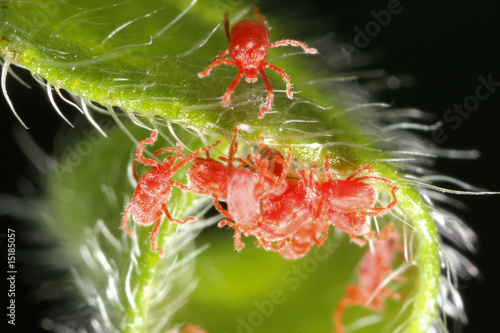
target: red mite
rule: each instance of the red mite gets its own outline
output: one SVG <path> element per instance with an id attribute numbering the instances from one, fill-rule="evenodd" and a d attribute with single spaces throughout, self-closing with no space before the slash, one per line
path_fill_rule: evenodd
<path id="1" fill-rule="evenodd" d="M 237 140 L 238 127 L 235 131 L 231 144 L 228 158 L 219 157 L 221 161 L 217 161 L 210 158 L 197 158 L 189 171 L 189 178 L 193 192 L 214 197 L 216 207 L 227 219 L 220 222 L 219 226 L 229 225 L 235 229 L 235 246 L 239 251 L 244 245 L 241 240 L 241 233 L 248 235 L 254 235 L 260 238 L 260 242 L 268 249 L 276 237 L 283 238 L 276 233 L 285 231 L 271 225 L 266 228 L 261 228 L 262 224 L 261 201 L 270 196 L 283 193 L 287 186 L 285 177 L 290 167 L 291 150 L 286 161 L 281 158 L 281 154 L 277 153 L 273 155 L 266 151 L 264 161 L 259 157 L 264 148 L 264 141 L 260 146 L 252 162 L 250 154 L 246 161 L 235 156 L 238 146 Z M 281 167 L 276 175 L 269 170 L 268 158 L 270 157 Z M 287 218 L 283 221 L 283 225 L 293 222 L 288 218 L 290 214 L 285 214 Z M 227 211 L 220 205 L 219 201 L 227 202 Z M 302 222 L 297 220 L 295 224 Z"/>
<path id="2" fill-rule="evenodd" d="M 297 176 L 291 174 L 292 168 L 291 162 L 292 152 L 290 147 L 286 159 L 277 151 L 264 147 L 264 139 L 262 138 L 261 145 L 252 158 L 253 164 L 259 175 L 258 189 L 260 193 L 257 198 L 260 202 L 260 212 L 254 230 L 241 230 L 245 233 L 248 233 L 257 237 L 259 246 L 271 251 L 279 251 L 288 245 L 303 226 L 312 223 L 314 199 L 312 184 L 301 174 Z M 237 227 L 239 221 L 235 220 Z"/>
<path id="3" fill-rule="evenodd" d="M 231 217 L 224 208 L 220 205 L 220 201 L 227 201 L 228 193 L 228 183 L 235 172 L 239 169 L 247 165 L 247 162 L 235 156 L 238 147 L 237 138 L 238 129 L 236 126 L 234 135 L 231 144 L 228 158 L 218 157 L 223 162 L 217 161 L 207 156 L 207 158 L 196 158 L 193 165 L 189 170 L 188 177 L 192 187 L 191 192 L 209 196 L 212 196 L 215 200 L 215 207 L 220 213 L 229 218 Z M 235 160 L 240 165 L 234 165 Z M 227 165 L 223 163 L 225 161 Z"/>
<path id="4" fill-rule="evenodd" d="M 249 163 L 235 156 L 238 147 L 237 138 L 238 129 L 236 126 L 235 131 L 231 144 L 228 159 L 221 157 L 219 159 L 227 164 L 208 158 L 197 158 L 188 173 L 189 179 L 192 186 L 192 192 L 214 197 L 215 201 L 215 205 L 219 212 L 229 219 L 239 221 L 249 229 L 259 214 L 259 203 L 255 196 L 255 187 L 258 181 L 257 175 L 244 167 Z M 235 233 L 235 247 L 240 250 L 244 246 L 239 236 L 237 229 Z M 232 211 L 232 215 L 220 205 L 219 201 L 223 201 L 227 202 L 229 211 Z M 232 226 L 234 226 L 233 222 L 225 220 L 220 222 L 219 226 L 226 225 L 225 221 Z M 235 165 L 234 162 L 240 163 Z"/>
<path id="5" fill-rule="evenodd" d="M 320 207 L 317 211 L 317 215 L 321 215 L 337 228 L 349 234 L 352 240 L 360 245 L 364 245 L 366 241 L 374 239 L 369 223 L 366 217 L 371 216 L 381 216 L 389 212 L 397 203 L 396 193 L 399 188 L 393 184 L 389 179 L 373 175 L 363 176 L 359 176 L 359 174 L 366 171 L 370 173 L 375 172 L 371 166 L 366 166 L 361 168 L 349 176 L 345 180 L 337 179 L 333 180 L 330 171 L 329 155 L 327 155 L 325 162 L 325 169 L 327 181 L 319 184 L 318 189 Z M 391 190 L 393 201 L 389 203 L 386 207 L 375 207 L 378 197 L 378 193 L 372 184 L 363 181 L 378 181 L 386 184 Z M 365 239 L 356 238 L 362 235 Z"/>
<path id="6" fill-rule="evenodd" d="M 377 238 L 374 242 L 374 247 L 373 251 L 369 250 L 362 258 L 359 270 L 359 285 L 353 285 L 346 287 L 347 295 L 339 303 L 333 315 L 333 319 L 337 333 L 344 333 L 344 326 L 342 321 L 342 317 L 347 307 L 355 305 L 360 305 L 372 310 L 382 311 L 384 308 L 384 299 L 387 297 L 400 301 L 404 300 L 403 296 L 383 286 L 384 281 L 392 272 L 391 267 L 396 253 L 403 251 L 404 248 L 401 242 L 399 233 L 394 229 L 394 225 L 390 224 L 383 230 L 381 230 Z M 403 276 L 395 276 L 395 279 L 403 280 Z"/>
<path id="7" fill-rule="evenodd" d="M 283 241 L 279 242 L 275 242 L 276 246 L 270 248 L 264 243 L 259 241 L 258 245 L 269 250 L 279 251 L 282 256 L 287 259 L 297 259 L 306 255 L 314 244 L 320 246 L 326 241 L 327 237 L 329 224 L 323 219 L 316 218 L 316 211 L 318 207 L 314 176 L 314 168 L 311 169 L 307 178 L 305 170 L 297 170 L 299 180 L 287 176 L 286 181 L 287 186 L 285 192 L 281 195 L 270 198 L 264 202 L 263 221 L 261 228 L 265 231 L 273 230 L 274 236 L 278 236 L 285 231 L 290 233 L 285 237 L 282 237 Z"/>
<path id="8" fill-rule="evenodd" d="M 175 155 L 166 157 L 161 164 L 153 159 L 148 159 L 143 156 L 143 147 L 146 145 L 152 145 L 157 139 L 157 131 L 153 131 L 150 138 L 139 142 L 134 163 L 134 175 L 138 183 L 132 200 L 125 210 L 121 224 L 121 228 L 125 231 L 132 237 L 134 236 L 133 232 L 127 228 L 128 217 L 131 212 L 137 222 L 142 225 L 147 226 L 155 223 L 151 236 L 151 247 L 153 251 L 163 253 L 162 249 L 157 247 L 155 238 L 161 224 L 163 212 L 170 221 L 179 223 L 181 224 L 197 218 L 189 217 L 183 221 L 172 217 L 167 208 L 166 203 L 170 198 L 173 185 L 185 191 L 192 191 L 187 186 L 172 179 L 175 173 L 188 163 L 192 161 L 199 155 L 207 152 L 209 148 L 203 148 L 185 157 L 181 154 L 182 150 L 182 146 L 178 145 L 178 150 L 171 148 L 162 148 L 156 151 L 153 155 L 156 157 L 165 152 L 175 153 Z M 153 167 L 154 169 L 143 175 L 139 180 L 135 170 L 137 162 Z M 180 157 L 181 161 L 175 164 Z"/>
<path id="9" fill-rule="evenodd" d="M 228 215 L 233 222 L 226 220 L 220 221 L 219 226 L 229 225 L 235 229 L 235 247 L 239 250 L 244 247 L 241 241 L 241 232 L 246 236 L 252 235 L 257 237 L 259 245 L 269 250 L 275 251 L 273 243 L 280 242 L 300 227 L 302 220 L 291 219 L 293 212 L 285 211 L 283 220 L 275 221 L 267 220 L 263 213 L 269 208 L 264 207 L 267 199 L 282 195 L 288 187 L 288 183 L 286 177 L 291 166 L 291 148 L 285 161 L 279 153 L 271 155 L 267 152 L 261 155 L 264 150 L 264 137 L 262 142 L 254 156 L 249 155 L 247 159 L 251 169 L 241 168 L 234 172 L 228 183 L 227 196 Z M 269 168 L 269 156 L 272 162 L 276 161 L 282 167 L 274 174 Z M 276 217 L 271 213 L 270 218 Z"/>
<path id="10" fill-rule="evenodd" d="M 259 118 L 263 118 L 265 112 L 272 108 L 274 95 L 270 81 L 263 68 L 268 68 L 280 74 L 286 83 L 286 89 L 288 98 L 292 99 L 291 83 L 289 77 L 281 68 L 264 61 L 267 56 L 269 48 L 284 46 L 289 46 L 300 47 L 307 53 L 313 54 L 318 53 L 316 49 L 308 47 L 303 42 L 292 40 L 282 40 L 271 43 L 269 41 L 269 30 L 263 18 L 260 14 L 258 8 L 256 8 L 254 14 L 258 20 L 252 19 L 246 19 L 239 22 L 234 25 L 230 31 L 229 26 L 229 17 L 227 13 L 225 15 L 225 30 L 228 41 L 230 45 L 229 48 L 219 53 L 205 71 L 198 73 L 198 77 L 202 78 L 210 74 L 213 68 L 223 64 L 233 66 L 238 68 L 238 73 L 228 88 L 222 100 L 224 107 L 229 107 L 231 95 L 244 75 L 247 83 L 252 83 L 256 82 L 260 73 L 268 91 L 266 106 L 262 107 L 259 114 Z M 222 58 L 228 54 L 231 58 Z"/>

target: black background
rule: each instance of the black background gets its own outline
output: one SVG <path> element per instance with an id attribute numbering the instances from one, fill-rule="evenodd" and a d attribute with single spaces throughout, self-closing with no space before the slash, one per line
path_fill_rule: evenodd
<path id="1" fill-rule="evenodd" d="M 498 41 L 500 30 L 499 10 L 493 1 L 482 1 L 479 5 L 468 1 L 407 1 L 401 1 L 402 13 L 392 16 L 390 24 L 371 40 L 369 45 L 361 50 L 363 54 L 378 54 L 377 60 L 362 69 L 385 69 L 389 75 L 411 75 L 415 82 L 412 86 L 384 92 L 378 98 L 397 107 L 415 107 L 434 114 L 441 120 L 445 111 L 474 93 L 480 75 L 486 77 L 491 74 L 494 81 L 500 82 Z M 463 332 L 494 332 L 498 327 L 497 316 L 500 311 L 499 239 L 500 235 L 500 197 L 464 197 L 459 198 L 470 207 L 461 214 L 479 236 L 478 253 L 467 256 L 480 268 L 482 276 L 479 280 L 461 281 L 460 286 L 470 323 L 463 328 Z M 477 160 L 453 160 L 439 159 L 435 167 L 439 173 L 446 174 L 487 189 L 500 191 L 498 171 L 500 132 L 500 88 L 486 100 L 481 102 L 478 109 L 455 130 L 448 124 L 443 125 L 449 138 L 440 146 L 445 148 L 478 149 L 483 153 Z M 277 1 L 272 4 L 262 4 L 264 14 L 275 17 L 284 11 L 284 17 L 305 17 L 309 23 L 303 33 L 319 37 L 334 32 L 346 42 L 352 42 L 356 26 L 363 30 L 367 23 L 374 20 L 370 12 L 386 9 L 389 1 L 326 1 Z M 32 82 L 33 87 L 30 92 L 9 77 L 8 91 L 22 119 L 30 128 L 29 133 L 45 152 L 51 153 L 54 134 L 59 127 L 68 127 L 56 114 L 42 89 Z M 4 100 L 0 97 L 0 130 L 2 134 L 1 193 L 19 194 L 19 187 L 34 174 L 32 165 L 20 151 L 13 134 L 13 129 L 20 127 Z M 30 287 L 24 284 L 22 269 L 18 275 L 16 300 L 17 320 L 16 332 L 36 332 L 41 310 L 52 305 L 47 302 L 33 304 Z M 1 233 L 5 233 L 6 226 L 13 226 L 18 230 L 17 243 L 21 247 L 28 242 L 23 236 L 23 230 L 16 221 L 1 215 Z M 70 112 L 68 118 L 74 119 L 76 112 Z M 7 288 L 1 288 L 0 293 L 5 295 Z"/>

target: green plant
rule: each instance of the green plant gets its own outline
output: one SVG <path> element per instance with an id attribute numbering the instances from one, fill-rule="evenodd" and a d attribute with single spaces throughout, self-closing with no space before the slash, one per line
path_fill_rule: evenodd
<path id="1" fill-rule="evenodd" d="M 95 321 L 105 331 L 156 332 L 184 321 L 196 323 L 212 331 L 250 330 L 275 332 L 296 330 L 331 331 L 331 315 L 363 251 L 336 233 L 324 247 L 314 248 L 309 256 L 297 262 L 287 261 L 275 254 L 253 247 L 249 237 L 241 254 L 233 251 L 230 235 L 206 231 L 200 242 L 213 244 L 197 256 L 198 266 L 192 267 L 192 260 L 198 252 L 191 242 L 203 226 L 212 223 L 213 219 L 181 228 L 164 221 L 158 241 L 167 254 L 161 258 L 149 250 L 148 229 L 138 229 L 138 238 L 128 239 L 118 228 L 123 208 L 133 191 L 126 174 L 135 143 L 149 135 L 121 119 L 128 114 L 137 125 L 160 129 L 165 147 L 179 140 L 192 150 L 223 138 L 219 151 L 223 154 L 235 126 L 239 126 L 247 151 L 265 135 L 269 146 L 283 152 L 292 147 L 296 165 L 323 165 L 326 153 L 332 157 L 332 168 L 346 175 L 365 165 L 372 165 L 377 173 L 399 184 L 398 206 L 394 214 L 378 219 L 383 224 L 395 220 L 407 234 L 409 254 L 400 267 L 406 281 L 400 287 L 408 302 L 390 302 L 379 323 L 359 328 L 366 331 L 398 327 L 411 332 L 426 332 L 431 326 L 442 327 L 438 304 L 439 292 L 445 290 L 455 295 L 450 281 L 441 277 L 440 244 L 435 223 L 436 210 L 423 199 L 418 188 L 425 185 L 405 176 L 401 169 L 407 162 L 391 163 L 394 158 L 389 150 L 406 146 L 418 153 L 410 143 L 413 137 L 393 142 L 378 127 L 389 123 L 389 115 L 377 111 L 378 104 L 362 98 L 357 89 L 327 68 L 322 58 L 303 55 L 280 57 L 275 53 L 271 55 L 290 75 L 299 93 L 290 101 L 281 94 L 275 98 L 275 113 L 268 112 L 261 121 L 258 117 L 259 106 L 266 96 L 262 85 L 242 85 L 232 99 L 233 109 L 221 107 L 218 99 L 228 86 L 232 76 L 212 76 L 201 81 L 197 76 L 214 54 L 227 47 L 225 37 L 218 27 L 225 9 L 234 16 L 243 15 L 253 8 L 249 2 L 233 8 L 220 9 L 216 2 L 162 1 L 145 2 L 59 1 L 3 2 L 0 11 L 0 51 L 3 58 L 2 87 L 12 65 L 24 67 L 43 80 L 52 95 L 52 88 L 63 89 L 74 95 L 91 123 L 110 139 L 91 145 L 91 153 L 73 168 L 64 163 L 68 156 L 61 157 L 60 166 L 47 182 L 47 201 L 57 223 L 44 226 L 54 234 L 88 306 L 94 310 Z M 175 217 L 190 214 L 200 198 L 175 189 L 168 206 Z M 107 120 L 95 121 L 88 108 L 107 112 L 124 131 L 116 130 Z M 285 29 L 273 24 L 272 34 L 286 36 Z M 360 309 L 351 319 L 365 316 L 370 312 Z M 297 304 L 315 304 L 296 313 Z M 400 121 L 413 117 L 401 111 Z M 177 175 L 179 181 L 185 179 L 185 170 Z M 189 295 L 197 279 L 200 285 Z M 178 310 L 186 298 L 189 304 Z M 398 320 L 390 321 L 400 311 Z"/>

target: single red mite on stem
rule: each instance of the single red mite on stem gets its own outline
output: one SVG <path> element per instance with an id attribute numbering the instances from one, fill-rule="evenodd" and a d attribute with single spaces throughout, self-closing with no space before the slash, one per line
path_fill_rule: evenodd
<path id="1" fill-rule="evenodd" d="M 293 94 L 291 90 L 291 83 L 289 77 L 281 68 L 264 61 L 267 56 L 269 48 L 273 48 L 281 46 L 289 46 L 300 47 L 307 53 L 313 54 L 318 53 L 316 49 L 308 47 L 303 42 L 292 40 L 280 40 L 269 44 L 269 30 L 263 17 L 261 16 L 258 7 L 253 13 L 258 20 L 252 19 L 246 19 L 239 22 L 234 25 L 230 31 L 229 26 L 229 15 L 225 13 L 225 30 L 228 41 L 230 45 L 229 48 L 219 53 L 205 71 L 198 73 L 198 77 L 202 78 L 210 74 L 212 69 L 223 64 L 236 67 L 239 69 L 238 73 L 228 88 L 222 100 L 224 107 L 229 107 L 231 95 L 241 80 L 244 75 L 247 83 L 252 83 L 256 82 L 260 73 L 268 91 L 266 106 L 262 107 L 259 114 L 259 118 L 263 118 L 265 112 L 271 109 L 273 104 L 274 93 L 270 81 L 263 68 L 268 68 L 280 74 L 286 83 L 286 89 L 288 98 L 293 99 Z M 231 58 L 222 58 L 228 54 Z"/>
<path id="2" fill-rule="evenodd" d="M 148 226 L 155 223 L 153 230 L 150 237 L 152 250 L 158 252 L 161 256 L 164 251 L 156 246 L 156 235 L 161 224 L 163 212 L 170 221 L 182 224 L 192 220 L 196 220 L 196 217 L 189 217 L 184 220 L 175 219 L 170 214 L 167 208 L 166 203 L 170 198 L 173 185 L 183 190 L 191 192 L 191 189 L 183 184 L 172 179 L 175 173 L 188 163 L 192 161 L 199 155 L 207 152 L 210 148 L 202 148 L 195 152 L 187 156 L 182 155 L 182 146 L 178 145 L 177 149 L 169 148 L 162 148 L 153 153 L 156 158 L 161 154 L 165 152 L 175 153 L 175 156 L 167 156 L 161 164 L 154 159 L 149 159 L 143 156 L 143 150 L 145 145 L 152 145 L 157 139 L 158 132 L 154 130 L 151 135 L 150 138 L 139 142 L 134 163 L 134 176 L 138 183 L 132 200 L 125 210 L 122 219 L 121 228 L 133 238 L 134 234 L 127 226 L 128 217 L 131 213 L 136 220 L 140 225 Z M 136 163 L 138 162 L 154 168 L 145 174 L 139 179 L 136 172 Z M 179 158 L 181 161 L 175 164 Z"/>

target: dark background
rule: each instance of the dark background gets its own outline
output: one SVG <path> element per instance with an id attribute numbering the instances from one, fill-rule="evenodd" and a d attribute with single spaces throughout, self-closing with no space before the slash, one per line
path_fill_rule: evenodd
<path id="1" fill-rule="evenodd" d="M 389 75 L 410 75 L 414 82 L 412 86 L 384 92 L 377 97 L 382 101 L 390 102 L 396 107 L 414 107 L 435 114 L 437 120 L 442 119 L 444 112 L 456 103 L 462 103 L 467 96 L 473 95 L 480 75 L 486 78 L 491 74 L 494 81 L 500 82 L 498 41 L 500 25 L 495 1 L 484 1 L 474 6 L 471 1 L 400 1 L 403 11 L 391 17 L 391 22 L 361 50 L 361 54 L 375 54 L 374 61 L 362 69 L 385 69 Z M 480 268 L 482 276 L 479 280 L 461 281 L 460 286 L 470 323 L 463 328 L 463 332 L 490 332 L 499 327 L 497 317 L 500 312 L 499 270 L 500 200 L 499 196 L 479 197 L 460 196 L 460 200 L 467 204 L 469 209 L 460 214 L 479 235 L 478 253 L 466 255 Z M 482 155 L 476 160 L 454 160 L 438 159 L 435 170 L 487 189 L 500 191 L 498 171 L 500 132 L 500 88 L 487 99 L 481 102 L 477 110 L 455 130 L 448 123 L 443 126 L 449 138 L 440 145 L 444 148 L 479 149 Z M 338 38 L 352 44 L 356 26 L 363 31 L 367 23 L 374 20 L 370 12 L 386 9 L 389 1 L 276 1 L 272 5 L 262 4 L 262 11 L 269 16 L 304 17 L 309 23 L 303 33 L 319 37 L 335 32 Z M 68 127 L 53 110 L 44 91 L 32 81 L 33 88 L 29 91 L 8 77 L 8 91 L 22 119 L 30 128 L 29 133 L 45 152 L 51 153 L 54 134 L 60 127 Z M 13 134 L 13 129 L 19 125 L 4 100 L 0 97 L 0 132 L 2 136 L 2 176 L 0 193 L 20 194 L 19 187 L 35 174 L 29 161 L 20 151 Z M 22 271 L 18 274 L 16 300 L 17 304 L 16 332 L 37 332 L 40 311 L 51 306 L 48 302 L 33 303 L 32 292 L 23 279 Z M 17 221 L 1 216 L 1 233 L 5 232 L 6 226 L 16 226 L 18 248 L 27 243 Z M 74 120 L 76 112 L 67 113 L 70 120 Z M 0 293 L 5 294 L 6 287 Z"/>

